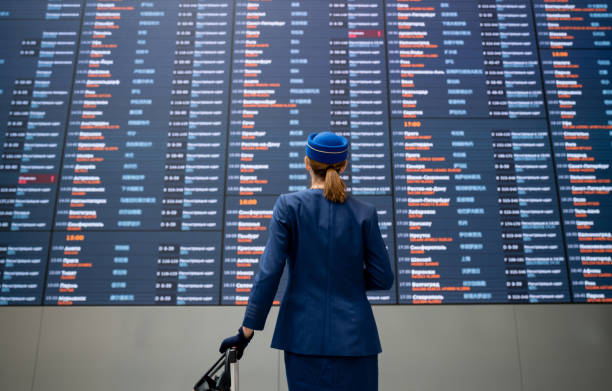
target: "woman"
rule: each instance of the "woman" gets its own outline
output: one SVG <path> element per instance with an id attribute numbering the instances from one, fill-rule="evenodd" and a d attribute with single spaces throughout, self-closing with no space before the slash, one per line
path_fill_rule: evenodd
<path id="1" fill-rule="evenodd" d="M 394 278 L 386 248 L 380 233 L 375 207 L 346 194 L 344 184 L 339 175 L 347 166 L 348 143 L 345 138 L 330 132 L 313 133 L 307 139 L 305 165 L 311 176 L 311 189 L 279 196 L 275 204 L 269 228 L 269 238 L 260 262 L 260 269 L 255 279 L 243 322 L 237 335 L 223 340 L 220 351 L 236 346 L 239 359 L 256 330 L 262 330 L 286 263 L 289 269 L 287 288 L 281 304 L 271 346 L 285 351 L 285 366 L 290 391 L 335 390 L 378 390 L 377 354 L 382 351 L 372 311 L 366 295 L 366 290 L 385 290 L 390 288 Z"/>

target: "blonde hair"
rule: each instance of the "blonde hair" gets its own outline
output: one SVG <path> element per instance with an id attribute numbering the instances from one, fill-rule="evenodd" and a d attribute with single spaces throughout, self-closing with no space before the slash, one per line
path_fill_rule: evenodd
<path id="1" fill-rule="evenodd" d="M 324 178 L 324 185 L 323 194 L 326 199 L 332 202 L 338 203 L 342 203 L 347 199 L 346 190 L 346 186 L 340 177 L 338 172 L 346 165 L 346 160 L 332 164 L 326 164 L 313 160 L 309 157 L 307 157 L 310 165 L 315 175 L 321 178 Z"/>

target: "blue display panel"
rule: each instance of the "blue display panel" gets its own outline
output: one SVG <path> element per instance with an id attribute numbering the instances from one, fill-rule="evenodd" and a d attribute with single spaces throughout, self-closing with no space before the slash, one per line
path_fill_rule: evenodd
<path id="1" fill-rule="evenodd" d="M 612 302 L 611 164 L 612 160 L 612 20 L 608 4 L 583 1 L 500 0 L 420 1 L 385 0 L 269 1 L 233 0 L 113 1 L 91 0 L 4 1 L 0 6 L 0 142 L 0 305 L 245 305 L 265 243 L 273 206 L 278 194 L 306 189 L 310 178 L 303 164 L 305 138 L 312 131 L 331 130 L 350 139 L 349 168 L 341 175 L 352 195 L 375 205 L 396 276 L 395 286 L 389 291 L 367 293 L 372 304 Z M 275 301 L 281 300 L 287 276 L 283 276 Z"/>
<path id="2" fill-rule="evenodd" d="M 54 234 L 47 276 L 44 303 L 51 305 L 100 304 L 216 304 L 219 300 L 219 280 L 220 234 L 216 232 L 97 232 Z"/>
<path id="3" fill-rule="evenodd" d="M 0 41 L 0 115 L 2 119 L 0 137 L 0 305 L 41 305 L 45 278 L 49 256 L 49 248 L 61 168 L 64 145 L 79 40 L 81 3 L 75 1 L 59 4 L 34 1 L 7 1 L 0 4 Z"/>
<path id="4" fill-rule="evenodd" d="M 609 4 L 580 1 L 573 1 L 563 4 L 552 4 L 536 1 L 533 6 L 536 11 L 542 70 L 545 86 L 551 134 L 556 161 L 558 182 L 566 240 L 568 265 L 574 302 L 610 302 L 612 283 L 612 241 L 610 217 L 612 193 L 610 164 L 612 160 L 612 90 L 610 86 L 612 67 L 612 16 Z"/>

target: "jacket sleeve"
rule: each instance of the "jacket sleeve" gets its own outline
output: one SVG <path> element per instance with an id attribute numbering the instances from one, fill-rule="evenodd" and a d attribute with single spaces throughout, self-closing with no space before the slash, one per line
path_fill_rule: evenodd
<path id="1" fill-rule="evenodd" d="M 262 330 L 264 325 L 278 287 L 290 246 L 290 226 L 286 217 L 286 205 L 283 194 L 277 200 L 274 206 L 271 220 L 268 229 L 269 236 L 263 253 L 259 263 L 259 271 L 255 278 L 243 321 L 243 325 L 254 330 Z"/>
<path id="2" fill-rule="evenodd" d="M 366 224 L 365 245 L 365 266 L 364 270 L 366 285 L 366 290 L 387 290 L 391 288 L 394 280 L 394 274 L 391 266 L 387 249 L 379 229 L 377 213 L 375 208 L 372 208 L 372 213 Z"/>

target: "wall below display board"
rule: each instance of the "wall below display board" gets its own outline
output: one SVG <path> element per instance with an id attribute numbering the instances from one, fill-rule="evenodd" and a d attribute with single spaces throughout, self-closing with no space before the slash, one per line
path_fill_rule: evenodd
<path id="1" fill-rule="evenodd" d="M 580 390 L 609 388 L 609 375 L 612 362 L 612 305 L 505 305 L 473 306 L 374 306 L 384 352 L 379 358 L 381 391 L 468 390 Z M 122 390 L 190 390 L 194 382 L 218 355 L 216 351 L 222 338 L 233 333 L 242 319 L 243 307 L 84 307 L 74 308 L 52 307 L 0 308 L 0 389 L 13 391 Z M 265 331 L 257 333 L 240 364 L 241 388 L 245 391 L 287 390 L 282 354 L 269 346 L 278 309 L 273 307 Z"/>

